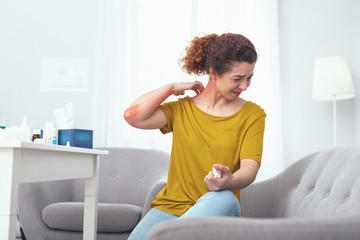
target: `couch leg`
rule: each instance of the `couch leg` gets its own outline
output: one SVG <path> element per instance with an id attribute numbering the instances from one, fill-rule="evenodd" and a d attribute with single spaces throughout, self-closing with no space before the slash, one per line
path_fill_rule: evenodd
<path id="1" fill-rule="evenodd" d="M 20 229 L 21 239 L 23 240 L 27 240 L 23 231 L 21 227 Z"/>

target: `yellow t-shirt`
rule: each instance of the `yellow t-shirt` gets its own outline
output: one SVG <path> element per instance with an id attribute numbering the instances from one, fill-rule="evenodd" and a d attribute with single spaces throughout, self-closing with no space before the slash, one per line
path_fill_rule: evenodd
<path id="1" fill-rule="evenodd" d="M 201 196 L 210 191 L 204 180 L 204 178 L 212 168 L 213 164 L 221 164 L 228 167 L 232 173 L 236 172 L 240 166 L 240 159 L 249 158 L 261 163 L 262 150 L 263 146 L 263 138 L 266 114 L 262 108 L 254 103 L 248 102 L 237 112 L 229 116 L 222 117 L 210 115 L 197 107 L 190 97 L 186 97 L 173 102 L 167 102 L 160 106 L 167 118 L 167 127 L 160 130 L 164 133 L 173 132 L 173 139 L 167 183 L 167 186 L 162 189 L 157 196 L 155 201 L 151 202 L 151 207 L 155 207 L 163 211 L 180 216 L 196 203 Z M 233 190 L 233 192 L 240 202 L 240 190 Z"/>

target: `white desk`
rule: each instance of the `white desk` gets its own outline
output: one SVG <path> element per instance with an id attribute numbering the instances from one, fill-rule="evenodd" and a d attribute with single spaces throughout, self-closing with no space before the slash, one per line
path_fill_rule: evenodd
<path id="1" fill-rule="evenodd" d="M 16 217 L 18 193 L 18 187 L 19 183 L 70 179 L 82 178 L 86 178 L 84 204 L 84 226 L 83 239 L 90 240 L 96 239 L 97 227 L 98 180 L 99 164 L 99 155 L 108 154 L 108 151 L 81 148 L 77 148 L 28 142 L 14 141 L 0 141 L 0 240 L 14 240 L 16 229 Z"/>

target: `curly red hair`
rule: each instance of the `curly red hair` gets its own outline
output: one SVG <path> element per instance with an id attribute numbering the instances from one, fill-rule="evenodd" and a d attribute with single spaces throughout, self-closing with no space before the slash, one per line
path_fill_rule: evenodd
<path id="1" fill-rule="evenodd" d="M 230 71 L 234 62 L 242 62 L 253 63 L 257 61 L 257 53 L 254 46 L 249 39 L 240 34 L 227 33 L 222 35 L 212 34 L 206 35 L 202 37 L 196 37 L 191 41 L 189 46 L 186 49 L 186 55 L 179 61 L 182 65 L 183 63 L 182 70 L 190 74 L 200 75 L 209 74 L 211 68 L 219 75 L 221 75 L 228 71 Z"/>

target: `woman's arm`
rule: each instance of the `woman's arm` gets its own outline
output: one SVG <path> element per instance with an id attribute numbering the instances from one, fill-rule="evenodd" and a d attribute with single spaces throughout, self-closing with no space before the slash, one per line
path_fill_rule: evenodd
<path id="1" fill-rule="evenodd" d="M 186 90 L 194 90 L 197 94 L 204 90 L 203 86 L 200 82 L 196 81 L 194 82 L 176 83 L 168 84 L 164 86 L 147 93 L 140 97 L 125 110 L 124 114 L 124 118 L 131 126 L 142 129 L 156 129 L 165 127 L 167 125 L 167 121 L 166 117 L 164 113 L 159 107 L 162 102 L 166 100 L 169 96 L 173 94 L 177 96 L 184 94 Z"/>
<path id="2" fill-rule="evenodd" d="M 215 164 L 214 167 L 217 170 L 221 172 L 221 178 L 215 178 L 211 170 L 205 178 L 204 181 L 208 186 L 210 190 L 214 191 L 227 189 L 230 190 L 240 190 L 247 187 L 249 185 L 254 181 L 258 172 L 260 166 L 258 162 L 252 159 L 243 159 L 239 162 L 241 162 L 241 167 L 232 175 L 228 167 L 219 164 Z"/>

